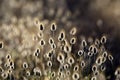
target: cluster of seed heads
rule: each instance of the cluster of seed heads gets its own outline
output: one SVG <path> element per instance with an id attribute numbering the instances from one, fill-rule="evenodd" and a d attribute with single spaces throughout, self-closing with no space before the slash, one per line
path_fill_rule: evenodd
<path id="1" fill-rule="evenodd" d="M 38 31 L 34 36 L 31 36 L 34 38 L 31 38 L 36 45 L 35 46 L 31 51 L 27 50 L 30 48 L 27 48 L 20 53 L 19 54 L 13 53 L 15 54 L 10 53 L 1 59 L 2 61 L 1 65 L 0 66 L 0 77 L 2 80 L 6 79 L 11 80 L 82 80 L 100 80 L 102 78 L 100 77 L 101 75 L 103 80 L 107 79 L 106 78 L 106 76 L 104 75 L 106 68 L 107 68 L 105 63 L 106 61 L 110 61 L 112 66 L 113 59 L 114 59 L 112 55 L 106 49 L 104 45 L 107 43 L 107 35 L 103 35 L 102 37 L 98 39 L 97 37 L 96 39 L 90 38 L 93 40 L 89 40 L 89 38 L 82 37 L 80 42 L 77 35 L 77 28 L 79 27 L 74 27 L 69 30 L 69 32 L 68 32 L 63 28 L 62 30 L 60 27 L 59 28 L 55 22 L 51 23 L 51 25 L 47 26 L 37 20 L 35 22 L 35 26 L 37 27 Z M 118 68 L 115 73 L 116 76 L 119 77 L 120 72 Z M 0 42 L 0 47 L 1 49 L 4 48 L 2 42 Z M 78 46 L 76 48 L 76 45 L 80 45 Z M 14 55 L 19 55 L 17 56 Z"/>

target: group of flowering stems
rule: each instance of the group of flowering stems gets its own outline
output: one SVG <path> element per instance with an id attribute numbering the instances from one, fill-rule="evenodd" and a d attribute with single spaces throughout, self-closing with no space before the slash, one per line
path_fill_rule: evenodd
<path id="1" fill-rule="evenodd" d="M 106 44 L 107 40 L 107 35 L 104 35 L 99 38 L 97 38 L 93 39 L 92 37 L 86 38 L 84 36 L 80 37 L 80 35 L 78 38 L 77 33 L 79 32 L 77 28 L 80 28 L 78 27 L 72 27 L 69 31 L 65 29 L 62 29 L 55 24 L 57 23 L 51 23 L 51 26 L 47 27 L 43 26 L 45 25 L 43 24 L 38 21 L 36 21 L 35 24 L 39 30 L 37 35 L 33 37 L 33 39 L 36 44 L 36 41 L 38 45 L 34 50 L 33 48 L 33 52 L 26 52 L 26 54 L 17 53 L 11 54 L 13 53 L 8 53 L 3 59 L 2 57 L 2 62 L 0 66 L 0 80 L 106 80 L 105 72 L 106 68 L 107 68 L 105 63 L 107 60 L 111 62 L 111 66 L 113 61 L 113 56 L 107 51 L 104 45 Z M 114 74 L 119 78 L 120 71 L 119 67 Z M 0 48 L 5 48 L 2 46 L 2 43 L 0 43 Z M 20 55 L 16 57 L 13 55 L 18 55 Z"/>

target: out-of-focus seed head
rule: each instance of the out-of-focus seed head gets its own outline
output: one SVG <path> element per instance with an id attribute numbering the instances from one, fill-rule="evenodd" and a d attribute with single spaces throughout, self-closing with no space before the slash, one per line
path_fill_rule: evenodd
<path id="1" fill-rule="evenodd" d="M 40 43 L 40 46 L 44 46 L 45 44 L 45 40 L 43 39 L 41 39 L 39 43 Z"/>
<path id="2" fill-rule="evenodd" d="M 14 64 L 13 60 L 10 60 L 9 63 L 10 66 L 14 66 Z"/>
<path id="3" fill-rule="evenodd" d="M 92 37 L 88 37 L 88 39 L 87 40 L 90 45 L 93 44 L 93 38 Z"/>
<path id="4" fill-rule="evenodd" d="M 93 56 L 93 53 L 92 52 L 88 52 L 88 56 L 91 57 Z"/>
<path id="5" fill-rule="evenodd" d="M 98 70 L 94 72 L 94 75 L 97 76 L 99 75 L 99 71 Z"/>
<path id="6" fill-rule="evenodd" d="M 40 49 L 38 47 L 34 53 L 34 56 L 37 57 L 40 55 Z"/>
<path id="7" fill-rule="evenodd" d="M 56 77 L 56 79 L 54 80 L 60 80 L 60 77 Z"/>
<path id="8" fill-rule="evenodd" d="M 97 78 L 98 77 L 94 76 L 90 79 L 93 80 L 97 80 Z"/>
<path id="9" fill-rule="evenodd" d="M 106 58 L 108 54 L 106 51 L 104 53 L 103 51 L 102 57 L 105 57 Z"/>
<path id="10" fill-rule="evenodd" d="M 100 67 L 101 71 L 105 71 L 106 69 L 107 68 L 103 65 Z"/>
<path id="11" fill-rule="evenodd" d="M 105 58 L 107 57 L 102 57 L 102 63 L 105 63 L 107 59 Z"/>
<path id="12" fill-rule="evenodd" d="M 28 66 L 27 62 L 23 62 L 23 67 L 24 69 L 28 68 Z"/>
<path id="13" fill-rule="evenodd" d="M 54 49 L 56 48 L 56 44 L 54 42 L 52 45 L 51 43 L 51 48 Z"/>
<path id="14" fill-rule="evenodd" d="M 67 77 L 68 76 L 72 75 L 71 74 L 71 73 L 68 69 L 66 72 Z"/>
<path id="15" fill-rule="evenodd" d="M 53 71 L 51 74 L 51 76 L 53 79 L 56 75 L 57 74 Z"/>
<path id="16" fill-rule="evenodd" d="M 52 37 L 50 37 L 49 39 L 49 43 L 51 46 L 54 42 L 54 41 Z"/>
<path id="17" fill-rule="evenodd" d="M 82 56 L 84 52 L 82 51 L 84 50 L 79 50 L 78 52 L 78 56 Z"/>
<path id="18" fill-rule="evenodd" d="M 35 25 L 38 25 L 39 24 L 39 20 L 40 19 L 36 18 L 34 20 Z"/>
<path id="19" fill-rule="evenodd" d="M 37 53 L 40 53 L 40 49 L 38 47 L 36 50 Z"/>
<path id="20" fill-rule="evenodd" d="M 58 70 L 59 72 L 63 72 L 64 70 L 64 66 L 61 65 Z"/>
<path id="21" fill-rule="evenodd" d="M 61 76 L 64 74 L 60 71 L 58 71 L 58 76 L 62 77 Z"/>
<path id="22" fill-rule="evenodd" d="M 113 61 L 114 58 L 113 57 L 110 53 L 108 56 L 108 59 L 111 61 Z"/>
<path id="23" fill-rule="evenodd" d="M 51 26 L 51 31 L 56 31 L 57 27 L 55 23 L 52 23 Z"/>
<path id="24" fill-rule="evenodd" d="M 6 71 L 2 73 L 1 76 L 4 80 L 5 79 L 8 77 L 8 73 Z"/>
<path id="25" fill-rule="evenodd" d="M 42 75 L 41 70 L 37 67 L 33 69 L 34 75 L 39 76 L 41 76 Z"/>
<path id="26" fill-rule="evenodd" d="M 28 76 L 30 76 L 30 71 L 26 71 L 26 76 L 30 77 Z"/>
<path id="27" fill-rule="evenodd" d="M 46 57 L 50 59 L 50 57 L 51 59 L 54 54 L 56 52 L 54 50 L 50 50 L 50 51 L 46 53 Z"/>
<path id="28" fill-rule="evenodd" d="M 9 54 L 7 54 L 6 57 L 6 59 L 11 59 L 11 55 Z"/>
<path id="29" fill-rule="evenodd" d="M 37 39 L 39 36 L 39 38 L 43 38 L 44 35 L 43 32 L 39 32 L 38 35 Z"/>
<path id="30" fill-rule="evenodd" d="M 99 39 L 96 39 L 95 41 L 95 45 L 98 46 L 100 45 L 100 43 Z"/>
<path id="31" fill-rule="evenodd" d="M 11 68 L 9 69 L 14 70 L 15 68 L 15 66 L 13 65 L 9 67 Z"/>
<path id="32" fill-rule="evenodd" d="M 3 43 L 4 42 L 0 41 L 0 49 L 3 48 Z"/>
<path id="33" fill-rule="evenodd" d="M 70 39 L 70 44 L 75 44 L 76 42 L 76 38 L 74 37 Z"/>
<path id="34" fill-rule="evenodd" d="M 74 72 L 72 75 L 72 79 L 74 80 L 78 80 L 80 77 L 78 73 Z"/>
<path id="35" fill-rule="evenodd" d="M 71 46 L 68 44 L 67 43 L 64 47 L 64 51 L 67 53 L 70 53 L 71 51 Z"/>
<path id="36" fill-rule="evenodd" d="M 73 57 L 71 56 L 69 57 L 68 58 L 68 64 L 72 65 L 73 63 L 74 65 L 75 61 Z"/>
<path id="37" fill-rule="evenodd" d="M 12 74 L 13 70 L 12 72 L 12 69 L 8 69 L 8 74 Z"/>
<path id="38" fill-rule="evenodd" d="M 114 74 L 117 76 L 118 75 L 120 75 L 120 68 L 117 68 Z"/>
<path id="39" fill-rule="evenodd" d="M 65 31 L 63 30 L 61 30 L 59 34 L 58 39 L 59 41 L 63 41 L 65 38 Z"/>
<path id="40" fill-rule="evenodd" d="M 102 36 L 100 41 L 101 41 L 102 44 L 105 44 L 107 40 L 106 36 Z"/>
<path id="41" fill-rule="evenodd" d="M 52 62 L 51 61 L 47 61 L 47 65 L 48 67 L 52 67 Z"/>
<path id="42" fill-rule="evenodd" d="M 38 36 L 37 35 L 33 35 L 33 41 L 38 41 Z"/>
<path id="43" fill-rule="evenodd" d="M 39 27 L 41 32 L 42 31 L 44 30 L 44 25 L 42 24 L 41 23 Z"/>
<path id="44" fill-rule="evenodd" d="M 91 52 L 95 54 L 99 51 L 98 50 L 96 46 L 95 45 L 91 45 L 89 48 L 89 52 Z"/>
<path id="45" fill-rule="evenodd" d="M 57 57 L 57 59 L 62 65 L 64 63 L 65 57 L 62 53 L 59 53 Z"/>
<path id="46" fill-rule="evenodd" d="M 4 71 L 2 67 L 0 67 L 0 73 L 2 73 Z"/>
<path id="47" fill-rule="evenodd" d="M 97 67 L 98 66 L 94 65 L 93 64 L 92 69 L 93 72 L 97 71 Z"/>
<path id="48" fill-rule="evenodd" d="M 73 71 L 79 71 L 79 65 L 78 64 L 74 66 Z"/>
<path id="49" fill-rule="evenodd" d="M 100 55 L 96 60 L 96 64 L 99 65 L 103 64 L 102 63 L 102 57 Z"/>
<path id="50" fill-rule="evenodd" d="M 77 29 L 78 28 L 74 27 L 70 30 L 70 35 L 75 35 L 77 33 Z"/>
<path id="51" fill-rule="evenodd" d="M 86 67 L 85 66 L 85 62 L 82 60 L 80 65 L 81 65 L 82 68 Z"/>
<path id="52" fill-rule="evenodd" d="M 86 47 L 87 45 L 87 43 L 85 39 L 83 39 L 81 43 L 81 44 L 82 47 Z"/>
<path id="53" fill-rule="evenodd" d="M 10 66 L 9 63 L 10 62 L 6 62 L 4 65 L 5 68 L 8 68 Z"/>
<path id="54" fill-rule="evenodd" d="M 66 71 L 69 67 L 69 65 L 67 64 L 66 65 L 65 63 L 64 68 Z"/>

